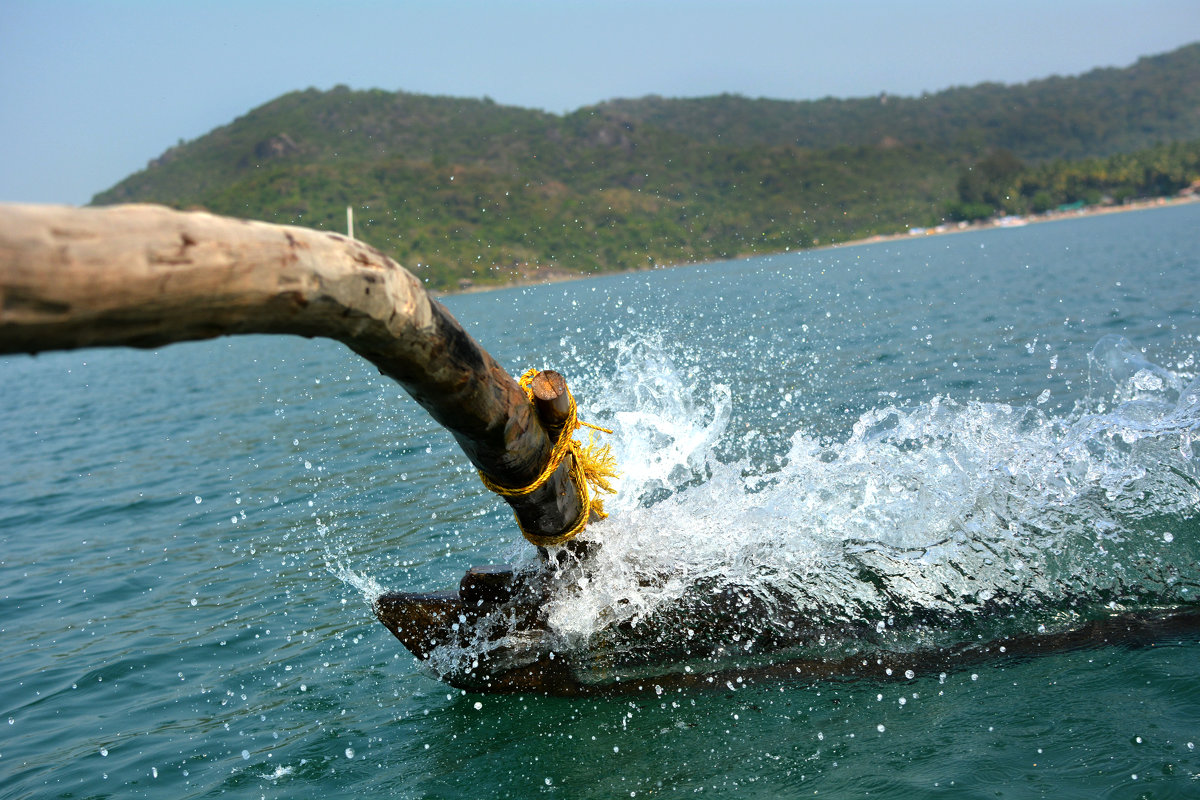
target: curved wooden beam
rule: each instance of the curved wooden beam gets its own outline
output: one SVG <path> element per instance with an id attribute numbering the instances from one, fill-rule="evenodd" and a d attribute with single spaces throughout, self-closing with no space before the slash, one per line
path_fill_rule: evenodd
<path id="1" fill-rule="evenodd" d="M 255 333 L 329 337 L 343 342 L 405 388 L 412 397 L 453 434 L 472 463 L 499 484 L 517 487 L 532 482 L 548 459 L 552 443 L 521 388 L 408 271 L 372 247 L 334 233 L 140 205 L 93 208 L 0 204 L 0 355 L 105 346 L 157 347 L 174 342 Z M 549 537 L 569 527 L 579 515 L 579 500 L 569 481 L 569 463 L 564 463 L 551 481 L 533 495 L 509 499 L 524 529 Z"/>

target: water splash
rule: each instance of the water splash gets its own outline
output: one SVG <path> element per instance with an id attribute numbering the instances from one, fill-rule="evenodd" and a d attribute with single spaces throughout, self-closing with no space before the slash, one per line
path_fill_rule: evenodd
<path id="1" fill-rule="evenodd" d="M 558 572 L 545 620 L 557 648 L 578 654 L 601 654 L 606 668 L 672 659 L 703 660 L 789 648 L 824 660 L 870 650 L 943 646 L 974 637 L 1063 629 L 1102 612 L 1193 604 L 1200 593 L 1200 460 L 1195 436 L 1200 427 L 1200 382 L 1151 363 L 1123 338 L 1106 336 L 1090 355 L 1092 390 L 1071 413 L 1055 417 L 1033 400 L 1026 406 L 935 399 L 913 407 L 882 407 L 861 415 L 846 440 L 836 443 L 796 430 L 784 459 L 722 463 L 713 454 L 729 420 L 733 402 L 728 387 L 681 374 L 659 348 L 644 341 L 622 344 L 615 388 L 598 410 L 616 420 L 625 479 L 611 518 L 586 534 L 598 545 L 586 564 Z"/>
<path id="2" fill-rule="evenodd" d="M 326 562 L 326 569 L 336 578 L 343 583 L 357 590 L 365 603 L 369 606 L 386 590 L 374 577 L 349 566 L 341 560 L 336 558 L 332 558 Z"/>
<path id="3" fill-rule="evenodd" d="M 363 571 L 350 566 L 347 562 L 351 556 L 347 551 L 347 545 L 335 533 L 333 527 L 319 519 L 313 519 L 318 539 L 322 547 L 325 569 L 340 582 L 356 590 L 368 607 L 385 591 L 384 587 L 372 576 Z"/>
<path id="4" fill-rule="evenodd" d="M 666 353 L 659 336 L 649 335 L 622 339 L 614 345 L 617 369 L 600 400 L 589 412 L 611 421 L 618 436 L 613 448 L 622 472 L 619 495 L 609 503 L 614 509 L 629 510 L 650 505 L 678 490 L 710 476 L 715 447 L 726 432 L 731 417 L 732 403 L 730 387 L 717 382 L 708 387 L 707 403 L 697 398 L 700 391 L 695 384 L 689 384 Z"/>

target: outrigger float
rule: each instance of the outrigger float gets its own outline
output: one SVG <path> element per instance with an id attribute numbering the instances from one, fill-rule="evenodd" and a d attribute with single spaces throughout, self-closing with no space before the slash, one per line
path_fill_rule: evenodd
<path id="1" fill-rule="evenodd" d="M 153 348 L 176 342 L 255 333 L 319 336 L 339 340 L 397 382 L 452 435 L 485 482 L 509 504 L 524 535 L 542 549 L 562 550 L 589 521 L 604 516 L 599 494 L 610 490 L 611 464 L 602 448 L 584 447 L 575 441 L 575 404 L 560 374 L 531 372 L 518 384 L 408 272 L 374 247 L 339 234 L 144 205 L 91 208 L 0 203 L 0 355 L 110 346 Z M 472 570 L 460 591 L 440 598 L 401 594 L 381 596 L 375 606 L 380 619 L 420 658 L 445 638 L 433 632 L 447 623 L 452 630 L 496 602 L 536 604 L 531 588 L 507 570 Z"/>
<path id="2" fill-rule="evenodd" d="M 486 483 L 512 507 L 519 528 L 543 556 L 530 567 L 483 566 L 470 569 L 456 590 L 439 593 L 388 593 L 374 601 L 376 616 L 419 660 L 457 652 L 464 657 L 439 672 L 451 684 L 477 691 L 571 694 L 671 686 L 724 686 L 727 674 L 741 680 L 906 675 L 913 669 L 948 668 L 979 659 L 1074 647 L 1152 641 L 1166 635 L 1200 633 L 1200 611 L 1184 608 L 1149 613 L 1104 615 L 1059 633 L 916 653 L 856 655 L 832 660 L 788 656 L 821 632 L 809 621 L 763 638 L 771 656 L 754 662 L 716 657 L 717 650 L 664 646 L 631 630 L 606 631 L 609 646 L 557 652 L 544 615 L 556 571 L 587 563 L 587 544 L 574 538 L 589 522 L 604 515 L 600 498 L 614 469 L 602 448 L 583 447 L 573 436 L 580 424 L 565 380 L 555 372 L 531 373 L 517 383 L 407 271 L 370 245 L 333 233 L 139 205 L 98 208 L 0 204 L 0 355 L 107 346 L 152 348 L 175 342 L 254 332 L 338 339 L 397 382 L 453 436 Z M 704 606 L 712 617 L 771 613 L 745 604 L 741 598 L 719 594 Z"/>
<path id="3" fill-rule="evenodd" d="M 465 657 L 438 670 L 439 677 L 454 687 L 475 692 L 580 696 L 672 691 L 682 689 L 737 690 L 754 684 L 856 678 L 895 682 L 955 671 L 984 662 L 1027 658 L 1048 653 L 1116 646 L 1133 648 L 1151 646 L 1173 638 L 1193 640 L 1200 635 L 1200 609 L 1176 608 L 1103 614 L 1051 633 L 1040 632 L 914 651 L 871 650 L 833 657 L 795 656 L 821 636 L 817 630 L 799 631 L 784 641 L 774 640 L 757 659 L 730 657 L 719 648 L 661 647 L 643 641 L 636 658 L 620 664 L 613 654 L 612 639 L 634 634 L 629 629 L 613 631 L 599 647 L 557 651 L 540 612 L 543 607 L 542 580 L 522 575 L 509 566 L 492 565 L 468 569 L 457 591 L 426 593 L 393 592 L 378 597 L 375 607 L 377 617 L 419 660 L 431 660 L 440 651 L 461 652 Z M 716 615 L 748 613 L 737 601 L 709 606 Z"/>

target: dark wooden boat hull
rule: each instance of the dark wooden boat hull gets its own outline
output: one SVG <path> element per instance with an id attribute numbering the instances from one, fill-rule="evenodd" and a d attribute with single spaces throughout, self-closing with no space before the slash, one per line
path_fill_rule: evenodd
<path id="1" fill-rule="evenodd" d="M 732 657 L 702 662 L 678 662 L 666 650 L 662 661 L 631 669 L 612 668 L 602 653 L 590 651 L 556 652 L 539 613 L 546 589 L 534 578 L 517 574 L 511 568 L 490 566 L 471 569 L 457 591 L 429 593 L 394 592 L 380 596 L 374 605 L 377 617 L 419 660 L 430 662 L 441 679 L 460 689 L 491 693 L 534 693 L 569 696 L 698 688 L 733 689 L 760 682 L 857 678 L 901 681 L 993 660 L 1030 657 L 1053 652 L 1113 646 L 1138 647 L 1174 638 L 1200 638 L 1200 608 L 1188 607 L 1113 613 L 1082 621 L 1066 630 L 1028 634 L 916 652 L 873 651 L 829 659 L 793 656 L 785 650 L 749 658 Z M 437 662 L 439 653 L 457 651 L 460 658 L 451 668 Z"/>

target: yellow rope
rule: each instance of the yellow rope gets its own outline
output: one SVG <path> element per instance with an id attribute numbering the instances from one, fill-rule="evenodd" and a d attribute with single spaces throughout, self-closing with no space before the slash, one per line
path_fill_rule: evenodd
<path id="1" fill-rule="evenodd" d="M 544 469 L 533 481 L 525 486 L 515 488 L 501 486 L 480 471 L 480 478 L 486 487 L 502 496 L 517 497 L 528 495 L 542 487 L 557 470 L 568 452 L 573 456 L 572 478 L 580 497 L 581 514 L 570 528 L 556 535 L 544 536 L 526 531 L 517 518 L 518 526 L 527 540 L 538 546 L 556 546 L 572 539 L 584 529 L 593 513 L 600 519 L 606 518 L 602 498 L 595 495 L 599 492 L 616 493 L 609 480 L 618 476 L 616 461 L 609 445 L 598 445 L 589 431 L 588 445 L 584 445 L 572 436 L 582 426 L 611 435 L 611 430 L 584 422 L 578 419 L 575 399 L 568 388 L 569 411 L 565 422 Z M 535 401 L 531 382 L 538 371 L 530 368 L 518 381 L 531 404 Z"/>

